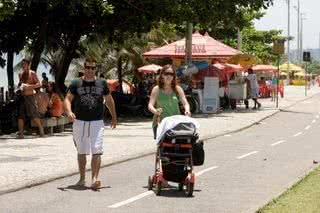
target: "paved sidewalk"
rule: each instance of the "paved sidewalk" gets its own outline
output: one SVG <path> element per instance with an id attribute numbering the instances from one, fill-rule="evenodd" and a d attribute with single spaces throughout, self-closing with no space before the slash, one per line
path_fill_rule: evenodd
<path id="1" fill-rule="evenodd" d="M 21 140 L 13 139 L 13 136 L 0 136 L 0 194 L 17 190 L 22 188 L 39 184 L 52 180 L 74 174 L 78 172 L 76 158 L 76 152 L 70 131 L 65 133 L 45 138 L 33 138 Z M 156 147 L 152 139 L 151 120 L 136 121 L 138 120 L 121 122 L 121 120 L 115 131 L 106 126 L 105 137 L 105 155 L 102 156 L 102 165 L 104 166 L 149 154 L 153 153 Z M 260 99 L 262 106 L 262 110 L 245 110 L 243 105 L 237 108 L 239 109 L 232 111 L 225 111 L 219 114 L 207 115 L 207 113 L 193 116 L 198 119 L 201 126 L 200 137 L 206 139 L 215 137 L 243 129 L 255 124 L 267 117 L 271 116 L 279 111 L 275 106 L 275 102 L 271 102 L 270 99 Z M 304 87 L 297 87 L 289 86 L 285 88 L 285 98 L 279 98 L 279 103 L 280 109 L 282 109 L 320 93 L 320 87 L 314 87 L 308 90 L 308 97 L 305 98 Z M 89 161 L 86 168 L 89 168 L 90 163 Z M 252 107 L 252 101 L 250 103 Z"/>

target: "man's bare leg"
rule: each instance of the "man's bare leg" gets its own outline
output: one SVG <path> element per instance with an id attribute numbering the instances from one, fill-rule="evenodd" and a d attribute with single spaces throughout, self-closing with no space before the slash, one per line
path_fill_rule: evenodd
<path id="1" fill-rule="evenodd" d="M 34 122 L 35 122 L 39 129 L 39 133 L 41 137 L 44 136 L 44 130 L 42 125 L 41 122 L 40 118 L 34 118 Z"/>
<path id="2" fill-rule="evenodd" d="M 24 126 L 24 119 L 20 118 L 18 118 L 18 127 L 19 131 L 17 137 L 18 138 L 23 138 Z"/>
<path id="3" fill-rule="evenodd" d="M 91 168 L 92 166 L 92 188 L 99 188 L 101 184 L 101 183 L 98 177 L 99 175 L 99 173 L 101 165 L 101 155 L 99 154 L 95 154 L 97 155 L 92 155 Z"/>
<path id="4" fill-rule="evenodd" d="M 86 155 L 84 154 L 78 154 L 78 162 L 80 177 L 80 179 L 76 185 L 83 186 L 85 185 L 85 178 L 86 162 Z"/>

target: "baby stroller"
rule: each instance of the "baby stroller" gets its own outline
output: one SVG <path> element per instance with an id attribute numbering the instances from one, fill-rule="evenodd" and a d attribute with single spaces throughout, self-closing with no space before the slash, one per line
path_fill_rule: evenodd
<path id="1" fill-rule="evenodd" d="M 155 160 L 155 171 L 153 176 L 148 176 L 148 190 L 155 188 L 156 195 L 160 195 L 162 188 L 162 184 L 165 180 L 177 183 L 179 191 L 183 190 L 185 185 L 185 192 L 187 196 L 192 196 L 195 182 L 195 175 L 193 172 L 193 148 L 198 139 L 197 129 L 199 128 L 199 124 L 195 119 L 185 116 L 178 115 L 165 118 L 159 125 L 157 131 L 157 150 Z"/>

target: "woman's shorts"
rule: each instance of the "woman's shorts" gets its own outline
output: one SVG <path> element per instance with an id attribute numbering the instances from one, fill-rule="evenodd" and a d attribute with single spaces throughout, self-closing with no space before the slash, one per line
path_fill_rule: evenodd
<path id="1" fill-rule="evenodd" d="M 75 120 L 73 124 L 73 139 L 78 152 L 78 154 L 87 154 L 85 155 L 94 154 L 92 155 L 99 154 L 103 154 L 103 140 L 104 124 L 103 120 L 91 121 L 89 121 Z"/>

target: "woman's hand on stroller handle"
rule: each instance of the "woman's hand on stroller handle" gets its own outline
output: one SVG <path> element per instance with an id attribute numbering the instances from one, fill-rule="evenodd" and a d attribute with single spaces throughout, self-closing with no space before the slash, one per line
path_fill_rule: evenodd
<path id="1" fill-rule="evenodd" d="M 185 115 L 190 117 L 191 116 L 191 112 L 189 111 L 185 111 L 184 115 L 185 113 Z"/>
<path id="2" fill-rule="evenodd" d="M 163 111 L 163 109 L 161 108 L 157 108 L 156 111 L 155 115 L 156 114 L 158 116 L 160 116 Z"/>

